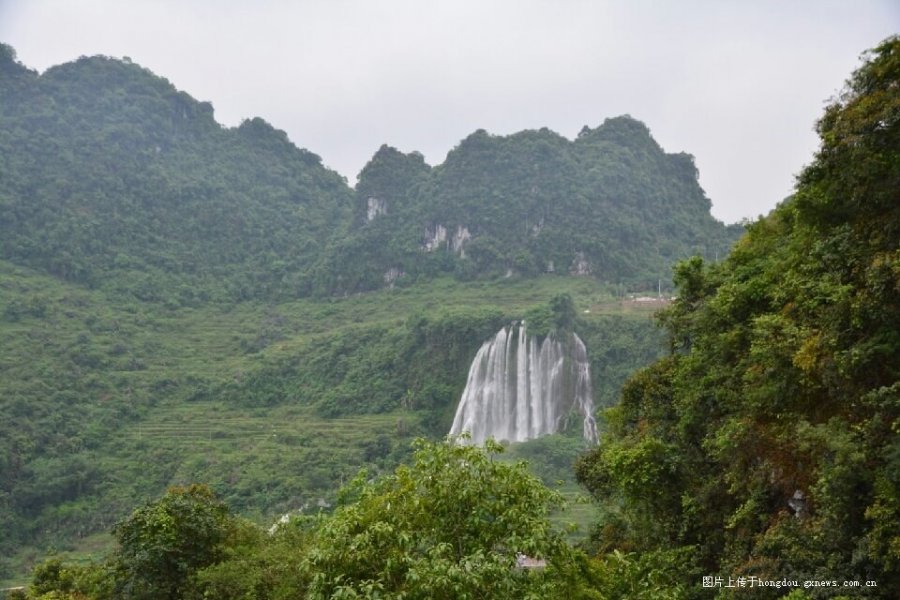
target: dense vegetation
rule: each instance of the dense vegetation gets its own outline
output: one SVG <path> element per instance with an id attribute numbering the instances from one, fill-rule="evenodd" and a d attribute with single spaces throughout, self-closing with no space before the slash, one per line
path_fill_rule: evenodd
<path id="1" fill-rule="evenodd" d="M 587 584 L 602 575 L 601 569 L 591 569 L 585 556 L 571 548 L 547 519 L 552 508 L 562 502 L 560 495 L 543 486 L 521 462 L 511 464 L 493 459 L 503 448 L 491 442 L 485 449 L 449 443 L 426 443 L 419 440 L 411 465 L 398 468 L 393 474 L 369 481 L 364 472 L 345 489 L 337 509 L 329 516 L 287 518 L 268 531 L 234 516 L 206 487 L 173 488 L 159 500 L 145 505 L 115 527 L 119 549 L 103 563 L 80 568 L 52 558 L 37 568 L 30 594 L 40 598 L 122 598 L 179 600 L 189 598 L 407 598 L 411 599 L 506 598 L 601 598 Z M 547 562 L 544 568 L 517 568 L 524 557 Z"/>
<path id="2" fill-rule="evenodd" d="M 593 538 L 598 550 L 635 549 L 650 557 L 666 557 L 675 549 L 683 554 L 672 577 L 685 574 L 821 582 L 877 582 L 877 588 L 812 590 L 810 596 L 895 598 L 900 582 L 900 38 L 891 38 L 875 49 L 849 81 L 846 91 L 829 105 L 818 125 L 822 145 L 812 164 L 800 174 L 795 195 L 753 226 L 724 263 L 713 266 L 696 257 L 675 269 L 680 297 L 659 319 L 669 333 L 671 354 L 635 375 L 624 388 L 620 405 L 608 412 L 609 432 L 601 445 L 578 462 L 578 477 L 609 510 Z M 752 597 L 779 598 L 786 590 L 756 589 Z"/>
<path id="3" fill-rule="evenodd" d="M 553 166 L 566 200 L 585 198 L 575 164 L 594 149 L 596 161 L 656 158 L 690 185 L 688 157 L 666 156 L 648 142 L 636 153 L 635 134 L 647 131 L 631 119 L 614 119 L 570 142 L 540 131 L 499 139 L 478 131 L 433 170 L 418 157 L 383 148 L 362 175 L 355 203 L 343 182 L 262 122 L 250 121 L 234 132 L 210 126 L 219 138 L 279 140 L 320 188 L 307 198 L 311 228 L 337 225 L 335 236 L 293 253 L 295 266 L 252 280 L 260 252 L 253 235 L 229 255 L 226 235 L 199 242 L 178 228 L 190 222 L 189 212 L 153 212 L 159 197 L 132 192 L 135 131 L 104 133 L 117 150 L 108 165 L 83 126 L 86 162 L 52 145 L 57 127 L 79 128 L 77 111 L 57 120 L 53 103 L 78 106 L 63 84 L 69 65 L 37 78 L 2 48 L 4 174 L 0 208 L 4 232 L 0 287 L 3 411 L 0 427 L 0 550 L 13 552 L 29 540 L 63 543 L 110 526 L 117 545 L 108 557 L 80 567 L 55 557 L 36 567 L 28 595 L 41 598 L 457 598 L 466 597 L 675 598 L 728 597 L 728 588 L 703 589 L 700 578 L 834 583 L 837 588 L 744 587 L 746 598 L 895 597 L 900 585 L 900 64 L 900 37 L 876 47 L 820 121 L 821 150 L 799 177 L 796 194 L 749 230 L 724 263 L 693 257 L 674 269 L 680 297 L 658 317 L 668 335 L 670 353 L 628 380 L 618 405 L 606 411 L 604 442 L 578 459 L 576 475 L 600 504 L 600 521 L 583 550 L 572 549 L 550 516 L 562 499 L 518 463 L 495 459 L 503 448 L 420 442 L 409 456 L 410 437 L 443 432 L 476 345 L 505 321 L 527 315 L 574 327 L 587 340 L 596 372 L 620 375 L 653 355 L 652 344 L 636 350 L 632 338 L 654 339 L 648 327 L 618 310 L 603 315 L 611 289 L 592 279 L 555 277 L 462 284 L 445 278 L 410 287 L 410 280 L 451 271 L 465 281 L 505 269 L 525 276 L 574 253 L 611 280 L 623 264 L 646 276 L 653 264 L 601 259 L 606 241 L 555 232 L 556 213 L 524 210 L 526 229 L 502 228 L 483 192 L 500 172 L 528 185 L 527 156 Z M 555 436 L 512 448 L 510 455 L 532 459 L 545 484 L 582 445 L 578 437 Z M 405 285 L 364 296 L 275 302 L 284 295 L 379 288 L 377 273 L 390 264 Z M 598 187 L 625 204 L 638 197 L 647 223 L 671 206 L 657 196 L 627 195 L 644 183 L 623 180 Z M 438 225 L 472 234 L 460 250 L 422 252 L 419 229 Z M 146 73 L 119 61 L 89 58 L 74 64 L 118 77 Z M 270 531 L 233 514 L 234 509 L 250 517 L 289 511 L 296 515 Z M 67 177 L 99 160 L 109 168 L 103 183 Z M 116 223 L 118 202 L 128 205 L 120 230 L 91 220 L 98 206 Z M 272 199 L 270 193 L 235 195 L 235 211 Z M 549 561 L 545 569 L 516 569 L 519 553 Z M 512 187 L 498 184 L 497 199 L 541 194 Z M 334 496 L 335 485 L 361 465 L 370 468 Z M 130 284 L 145 274 L 157 296 L 143 296 Z M 170 227 L 130 215 L 184 216 Z M 121 190 L 110 203 L 86 201 L 102 190 Z M 150 76 L 161 98 L 186 99 Z M 184 258 L 206 244 L 207 256 L 192 263 Z M 611 404 L 612 389 L 599 380 L 602 403 Z M 151 129 L 177 139 L 162 120 Z M 23 122 L 43 133 L 27 141 Z M 198 295 L 176 292 L 196 280 Z M 208 177 L 199 164 L 184 177 Z M 366 271 L 351 268 L 360 256 L 369 262 Z M 276 176 L 292 178 L 296 164 Z M 533 217 L 541 229 L 528 236 Z"/>
<path id="4" fill-rule="evenodd" d="M 660 278 L 669 282 L 671 265 L 677 258 L 698 254 L 710 259 L 725 255 L 741 227 L 726 228 L 709 215 L 710 203 L 699 186 L 692 156 L 664 153 L 645 125 L 627 116 L 609 119 L 595 129 L 585 127 L 574 142 L 545 129 L 501 137 L 479 130 L 462 141 L 439 167 L 429 168 L 418 153 L 406 155 L 385 145 L 361 172 L 356 191 L 357 212 L 349 230 L 328 252 L 316 279 L 318 287 L 335 293 L 376 288 L 397 277 L 413 280 L 446 270 L 464 281 L 487 275 L 531 276 L 545 272 L 591 274 L 607 281 L 655 282 Z"/>
<path id="5" fill-rule="evenodd" d="M 228 130 L 215 122 L 211 103 L 198 101 L 130 61 L 97 56 L 54 67 L 39 75 L 16 62 L 13 49 L 1 46 L 0 61 L 0 257 L 90 287 L 101 287 L 145 301 L 192 306 L 200 303 L 319 296 L 376 289 L 398 277 L 406 284 L 447 271 L 465 280 L 511 274 L 532 275 L 551 270 L 564 275 L 575 267 L 608 281 L 629 282 L 668 279 L 671 262 L 691 254 L 724 255 L 740 228 L 727 229 L 709 216 L 709 202 L 697 184 L 695 167 L 689 155 L 665 155 L 643 124 L 626 117 L 612 119 L 571 142 L 545 129 L 503 138 L 476 131 L 448 155 L 446 163 L 431 169 L 416 152 L 408 156 L 383 146 L 364 169 L 354 192 L 338 174 L 325 168 L 316 154 L 296 148 L 283 133 L 257 117 Z M 432 238 L 431 253 L 424 248 L 441 226 L 448 233 L 445 243 Z M 370 214 L 370 201 L 384 203 Z M 467 234 L 453 241 L 461 226 Z"/>
<path id="6" fill-rule="evenodd" d="M 448 431 L 470 362 L 481 343 L 505 322 L 537 311 L 561 291 L 569 293 L 578 307 L 594 307 L 577 325 L 591 352 L 598 397 L 609 402 L 628 373 L 658 357 L 662 342 L 647 313 L 619 308 L 606 288 L 589 279 L 556 277 L 464 285 L 451 280 L 328 301 L 300 300 L 276 304 L 256 302 L 176 308 L 153 303 L 119 299 L 0 261 L 0 487 L 0 553 L 1 581 L 22 582 L 24 570 L 52 548 L 96 555 L 109 547 L 108 528 L 139 504 L 157 496 L 168 486 L 205 482 L 237 513 L 264 523 L 274 515 L 306 507 L 307 512 L 335 502 L 335 490 L 361 467 L 383 473 L 408 456 L 408 443 L 417 435 L 441 437 Z M 571 448 L 562 463 L 573 460 L 578 448 Z M 545 476 L 550 485 L 565 475 Z"/>
<path id="7" fill-rule="evenodd" d="M 341 177 L 323 167 L 318 156 L 290 144 L 286 134 L 255 118 L 234 129 L 224 129 L 213 119 L 213 107 L 176 90 L 170 83 L 131 63 L 103 57 L 84 58 L 52 68 L 40 76 L 15 62 L 12 50 L 4 46 L 0 62 L 0 256 L 89 287 L 105 286 L 141 300 L 191 306 L 206 300 L 229 301 L 303 293 L 301 281 L 327 240 L 325 233 L 338 229 L 350 213 L 352 194 Z"/>

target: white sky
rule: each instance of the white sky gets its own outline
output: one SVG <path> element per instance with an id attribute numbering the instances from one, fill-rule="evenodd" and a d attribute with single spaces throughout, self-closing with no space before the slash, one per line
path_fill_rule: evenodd
<path id="1" fill-rule="evenodd" d="M 645 122 L 665 151 L 693 153 L 716 217 L 728 222 L 765 213 L 792 191 L 794 177 L 818 147 L 813 123 L 859 62 L 859 54 L 900 29 L 900 3 L 895 0 L 752 0 L 593 0 L 0 0 L 0 40 L 13 46 L 23 64 L 39 70 L 86 55 L 127 56 L 199 99 L 212 101 L 219 121 L 230 126 L 257 115 L 286 131 L 294 143 L 316 153 L 353 183 L 358 172 L 382 143 L 424 154 L 431 165 L 441 163 L 449 150 L 478 127 L 499 135 L 546 126 L 572 139 L 583 125 L 598 126 L 605 118 L 627 113 Z"/>

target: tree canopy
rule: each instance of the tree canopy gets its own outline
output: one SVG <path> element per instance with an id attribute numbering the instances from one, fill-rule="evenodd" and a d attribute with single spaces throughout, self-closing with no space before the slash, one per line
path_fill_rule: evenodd
<path id="1" fill-rule="evenodd" d="M 549 511 L 562 500 L 527 471 L 524 463 L 509 465 L 491 457 L 503 449 L 492 442 L 481 448 L 447 442 L 437 444 L 419 441 L 411 467 L 401 466 L 394 474 L 369 483 L 363 474 L 345 492 L 344 505 L 318 529 L 307 561 L 313 577 L 309 593 L 310 598 L 378 597 L 420 599 L 499 598 L 546 596 L 551 590 L 566 583 L 558 574 L 566 572 L 573 560 L 561 535 L 548 522 Z M 516 561 L 523 555 L 548 561 L 547 570 L 518 570 Z"/>
<path id="2" fill-rule="evenodd" d="M 220 558 L 221 546 L 233 525 L 230 513 L 226 505 L 216 498 L 207 486 L 191 485 L 183 488 L 172 488 L 159 500 L 136 510 L 132 515 L 115 526 L 113 530 L 119 546 L 114 559 L 116 593 L 128 598 L 136 598 L 178 600 L 185 597 L 193 583 L 192 578 L 199 569 L 212 565 Z"/>
<path id="3" fill-rule="evenodd" d="M 452 440 L 437 443 L 418 440 L 411 466 L 400 466 L 393 474 L 370 480 L 364 472 L 344 489 L 340 506 L 330 516 L 285 518 L 266 534 L 250 523 L 237 521 L 206 487 L 173 488 L 161 499 L 138 510 L 113 530 L 121 546 L 107 564 L 79 569 L 52 559 L 39 568 L 31 592 L 39 598 L 193 598 L 208 597 L 244 599 L 306 598 L 310 600 L 355 598 L 384 599 L 546 598 L 550 597 L 597 598 L 584 584 L 591 573 L 584 556 L 570 548 L 559 531 L 548 520 L 549 512 L 561 503 L 561 497 L 530 474 L 523 462 L 512 464 L 495 459 L 504 449 L 491 441 L 482 448 L 459 444 Z M 539 568 L 530 568 L 527 561 L 540 561 Z"/>
<path id="4" fill-rule="evenodd" d="M 600 499 L 621 501 L 625 513 L 611 514 L 595 539 L 604 548 L 626 546 L 652 553 L 680 546 L 693 557 L 688 564 L 705 573 L 775 579 L 877 581 L 878 589 L 866 590 L 872 597 L 889 598 L 900 585 L 900 374 L 900 110 L 900 37 L 891 37 L 866 55 L 866 60 L 817 125 L 822 144 L 813 163 L 800 174 L 796 194 L 767 217 L 753 224 L 723 265 L 712 265 L 695 258 L 675 269 L 680 298 L 659 316 L 670 337 L 671 355 L 636 374 L 624 388 L 620 405 L 608 412 L 609 434 L 599 447 L 579 461 L 578 478 Z"/>

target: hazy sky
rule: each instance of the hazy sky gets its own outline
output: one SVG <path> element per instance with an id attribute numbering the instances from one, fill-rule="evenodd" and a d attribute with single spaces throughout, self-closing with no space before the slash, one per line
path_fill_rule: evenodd
<path id="1" fill-rule="evenodd" d="M 316 153 L 353 183 L 360 169 L 382 143 L 423 153 L 431 165 L 441 163 L 449 150 L 478 127 L 498 135 L 546 126 L 572 139 L 584 125 L 597 126 L 606 118 L 627 113 L 645 122 L 665 151 L 693 153 L 715 216 L 728 222 L 765 213 L 792 190 L 794 175 L 809 161 L 818 143 L 813 128 L 827 100 L 840 89 L 864 51 L 900 29 L 900 1 L 756 0 L 743 2 L 724 0 L 507 0 L 0 0 L 0 40 L 13 46 L 23 64 L 39 70 L 86 55 L 127 56 L 199 99 L 212 101 L 218 121 L 230 126 L 257 115 L 286 131 L 293 142 Z"/>

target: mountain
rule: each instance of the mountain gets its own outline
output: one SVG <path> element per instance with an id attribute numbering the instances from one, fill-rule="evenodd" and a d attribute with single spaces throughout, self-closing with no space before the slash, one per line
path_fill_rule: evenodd
<path id="1" fill-rule="evenodd" d="M 464 280 L 488 276 L 531 276 L 542 273 L 589 275 L 608 281 L 669 281 L 671 264 L 679 257 L 697 254 L 710 258 L 724 256 L 742 229 L 738 226 L 726 227 L 709 215 L 710 203 L 699 186 L 692 156 L 665 153 L 642 123 L 627 116 L 609 119 L 595 129 L 585 128 L 573 142 L 548 130 L 525 131 L 509 136 L 495 136 L 479 129 L 450 152 L 444 163 L 431 169 L 417 152 L 406 155 L 384 145 L 361 172 L 356 190 L 355 217 L 349 231 L 329 250 L 317 276 L 317 284 L 334 293 L 374 289 L 386 284 L 449 270 Z"/>
<path id="2" fill-rule="evenodd" d="M 277 296 L 289 288 L 294 295 L 303 291 L 300 282 L 326 243 L 327 232 L 338 230 L 349 216 L 351 192 L 339 175 L 323 167 L 319 157 L 290 143 L 286 135 L 257 117 L 228 130 L 214 120 L 212 106 L 176 90 L 169 82 L 131 63 L 104 57 L 83 58 L 37 75 L 15 63 L 8 47 L 2 57 L 0 91 L 0 256 L 89 287 L 104 285 L 143 300 L 188 304 L 210 299 L 224 301 Z"/>
<path id="3" fill-rule="evenodd" d="M 215 121 L 211 103 L 197 101 L 159 77 L 129 61 L 96 56 L 54 67 L 39 75 L 16 62 L 14 51 L 6 45 L 0 55 L 0 156 L 0 257 L 91 287 L 103 286 L 145 300 L 174 304 L 351 293 L 451 272 L 461 280 L 546 273 L 590 275 L 609 282 L 646 282 L 669 278 L 673 261 L 697 253 L 710 258 L 725 254 L 741 228 L 726 227 L 709 216 L 710 203 L 699 186 L 693 159 L 687 154 L 666 154 L 652 138 L 647 127 L 628 116 L 611 119 L 571 141 L 546 129 L 501 137 L 477 130 L 449 153 L 444 164 L 431 168 L 417 152 L 406 155 L 384 145 L 362 171 L 355 191 L 312 152 L 296 148 L 283 133 L 257 117 L 226 129 Z"/>

